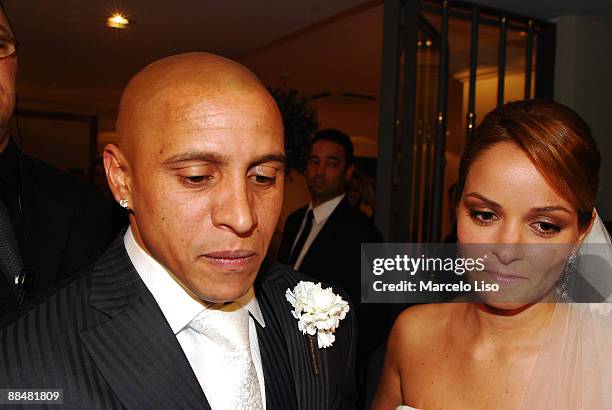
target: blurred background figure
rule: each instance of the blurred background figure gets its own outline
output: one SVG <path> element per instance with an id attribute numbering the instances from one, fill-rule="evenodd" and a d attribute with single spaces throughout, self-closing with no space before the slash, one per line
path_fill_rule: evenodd
<path id="1" fill-rule="evenodd" d="M 0 317 L 5 316 L 27 300 L 34 297 L 63 278 L 94 261 L 111 241 L 111 203 L 105 200 L 91 187 L 76 178 L 32 157 L 23 154 L 9 133 L 9 121 L 13 115 L 16 103 L 15 81 L 17 66 L 16 39 L 4 9 L 0 3 L 0 111 L 0 271 Z"/>

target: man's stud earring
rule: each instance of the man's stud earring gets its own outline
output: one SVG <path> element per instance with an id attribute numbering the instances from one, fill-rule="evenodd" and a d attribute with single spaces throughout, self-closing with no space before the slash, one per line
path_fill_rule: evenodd
<path id="1" fill-rule="evenodd" d="M 129 203 L 127 199 L 121 199 L 119 202 L 119 204 L 122 208 L 127 209 L 129 209 Z"/>

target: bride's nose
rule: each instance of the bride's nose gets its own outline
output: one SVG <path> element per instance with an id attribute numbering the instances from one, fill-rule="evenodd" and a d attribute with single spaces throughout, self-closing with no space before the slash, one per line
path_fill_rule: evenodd
<path id="1" fill-rule="evenodd" d="M 502 264 L 507 265 L 519 260 L 523 259 L 524 256 L 521 243 L 498 243 L 493 245 L 492 252 Z"/>
<path id="2" fill-rule="evenodd" d="M 506 265 L 511 263 L 524 257 L 522 248 L 523 242 L 521 224 L 509 221 L 507 223 L 503 223 L 498 232 L 495 243 L 492 246 L 492 252 L 498 259 L 501 263 Z"/>

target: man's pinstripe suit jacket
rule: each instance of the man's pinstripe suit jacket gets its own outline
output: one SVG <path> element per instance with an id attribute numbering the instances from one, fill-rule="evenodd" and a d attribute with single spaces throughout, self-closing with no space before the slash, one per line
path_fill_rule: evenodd
<path id="1" fill-rule="evenodd" d="M 66 283 L 60 288 L 20 311 L 0 331 L 0 388 L 63 388 L 63 408 L 84 409 L 210 409 L 207 400 L 177 340 L 154 299 L 135 270 L 125 250 L 122 234 L 91 268 Z M 301 409 L 305 410 L 354 408 L 356 397 L 354 374 L 355 336 L 355 318 L 352 310 L 337 330 L 335 346 L 320 350 L 314 342 L 315 356 L 311 354 L 308 338 L 299 332 L 289 304 L 285 299 L 285 290 L 308 278 L 282 265 L 277 264 L 260 271 L 256 286 L 256 293 L 266 324 L 265 328 L 258 327 L 258 336 L 264 369 L 267 409 Z M 314 373 L 313 359 L 318 367 L 318 374 Z"/>

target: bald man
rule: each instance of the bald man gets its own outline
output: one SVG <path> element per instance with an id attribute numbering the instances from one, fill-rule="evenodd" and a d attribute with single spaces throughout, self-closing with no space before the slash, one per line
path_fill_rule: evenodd
<path id="1" fill-rule="evenodd" d="M 0 388 L 22 389 L 31 388 L 63 389 L 63 403 L 67 408 L 218 409 L 341 409 L 355 407 L 354 373 L 355 333 L 352 308 L 336 330 L 334 345 L 320 348 L 317 338 L 302 334 L 285 293 L 307 278 L 281 265 L 262 266 L 282 205 L 284 182 L 284 143 L 282 121 L 275 102 L 253 73 L 234 62 L 211 54 L 191 53 L 164 58 L 146 67 L 130 81 L 121 99 L 117 122 L 119 144 L 105 147 L 104 165 L 114 198 L 130 212 L 130 226 L 93 267 L 0 332 Z"/>

